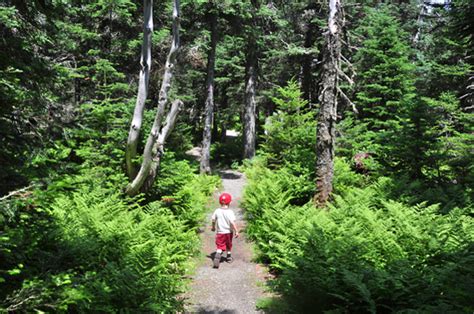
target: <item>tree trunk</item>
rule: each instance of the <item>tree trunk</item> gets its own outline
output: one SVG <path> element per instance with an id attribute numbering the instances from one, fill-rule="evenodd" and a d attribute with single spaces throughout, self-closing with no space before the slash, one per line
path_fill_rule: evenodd
<path id="1" fill-rule="evenodd" d="M 146 98 L 147 98 L 151 65 L 151 42 L 153 30 L 153 0 L 144 0 L 144 12 L 143 35 L 143 39 L 140 64 L 141 64 L 139 79 L 138 93 L 132 121 L 127 142 L 126 155 L 126 167 L 127 173 L 130 179 L 134 178 L 136 175 L 136 171 L 133 160 L 136 156 L 139 139 L 140 131 L 142 124 Z"/>
<path id="2" fill-rule="evenodd" d="M 211 131 L 213 123 L 214 107 L 214 76 L 215 60 L 217 40 L 217 17 L 215 13 L 211 11 L 211 19 L 210 23 L 211 33 L 211 47 L 208 55 L 207 72 L 207 80 L 206 84 L 207 96 L 205 104 L 205 116 L 203 136 L 202 147 L 202 151 L 200 165 L 200 173 L 211 173 L 210 160 L 210 154 L 211 138 L 212 136 Z"/>
<path id="3" fill-rule="evenodd" d="M 417 22 L 416 21 L 417 30 L 415 34 L 412 39 L 412 45 L 415 46 L 417 45 L 421 36 L 423 20 L 423 18 L 426 13 L 426 7 L 424 2 L 420 4 L 420 11 L 418 15 Z"/>
<path id="4" fill-rule="evenodd" d="M 221 86 L 219 95 L 220 97 L 220 121 L 219 119 L 220 125 L 220 142 L 225 143 L 227 139 L 227 126 L 228 122 L 226 121 L 228 118 L 224 113 L 226 108 L 228 108 L 228 101 L 227 90 L 228 86 L 226 85 L 222 85 L 224 86 Z"/>
<path id="5" fill-rule="evenodd" d="M 317 191 L 314 199 L 317 204 L 325 204 L 329 198 L 332 191 L 332 186 L 334 170 L 334 155 L 336 131 L 338 83 L 338 73 L 341 55 L 340 31 L 339 27 L 341 19 L 341 0 L 329 0 L 329 7 L 328 30 L 326 34 L 326 41 L 323 50 L 322 80 L 319 93 L 320 109 L 318 117 L 316 150 L 317 154 L 316 169 L 316 185 Z"/>
<path id="6" fill-rule="evenodd" d="M 165 124 L 157 140 L 154 142 L 152 150 L 152 159 L 149 174 L 146 178 L 140 191 L 148 191 L 152 186 L 155 181 L 157 175 L 161 160 L 161 158 L 164 152 L 164 145 L 169 135 L 174 128 L 177 116 L 183 105 L 182 100 L 175 100 L 172 104 L 171 108 L 166 118 Z"/>
<path id="7" fill-rule="evenodd" d="M 252 7 L 251 12 L 252 19 L 251 20 L 251 29 L 248 30 L 249 34 L 247 38 L 246 70 L 245 104 L 243 115 L 243 138 L 244 152 L 243 157 L 246 159 L 251 159 L 255 156 L 256 144 L 256 95 L 257 73 L 258 62 L 257 39 L 258 41 L 257 35 L 259 23 L 257 13 L 260 6 L 260 1 L 256 0 L 251 0 Z"/>
<path id="8" fill-rule="evenodd" d="M 314 56 L 312 53 L 305 53 L 302 58 L 302 73 L 301 86 L 303 98 L 308 101 L 309 106 L 311 106 L 312 100 L 312 84 L 313 86 L 312 77 L 312 64 Z M 313 24 L 308 20 L 306 27 L 304 46 L 306 49 L 310 49 L 314 43 L 313 36 Z"/>
<path id="9" fill-rule="evenodd" d="M 166 104 L 168 99 L 168 92 L 170 88 L 179 45 L 179 0 L 174 0 L 173 5 L 173 27 L 172 25 L 173 38 L 169 54 L 166 61 L 164 73 L 158 101 L 157 112 L 152 127 L 145 146 L 141 168 L 137 175 L 127 188 L 126 191 L 129 195 L 136 195 L 140 190 L 144 192 L 150 188 L 154 181 L 159 164 L 161 155 L 163 151 L 164 142 L 174 126 L 174 122 L 180 106 L 181 101 L 175 101 L 167 117 L 167 124 L 160 133 Z M 147 183 L 144 187 L 145 179 Z"/>
<path id="10" fill-rule="evenodd" d="M 257 69 L 257 60 L 255 48 L 255 42 L 249 43 L 247 58 L 247 68 L 246 66 L 247 77 L 245 93 L 244 124 L 243 140 L 244 144 L 244 158 L 249 159 L 253 158 L 255 156 L 256 144 L 256 81 L 257 77 L 256 73 Z"/>

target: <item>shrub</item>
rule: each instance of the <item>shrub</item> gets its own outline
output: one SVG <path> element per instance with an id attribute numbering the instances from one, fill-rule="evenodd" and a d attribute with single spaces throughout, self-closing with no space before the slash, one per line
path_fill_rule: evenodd
<path id="1" fill-rule="evenodd" d="M 281 272 L 294 266 L 294 258 L 304 253 L 300 249 L 308 240 L 304 233 L 311 227 L 307 224 L 311 221 L 305 217 L 311 217 L 313 212 L 318 210 L 311 205 L 297 206 L 293 205 L 294 200 L 299 197 L 300 186 L 290 184 L 302 179 L 293 175 L 285 169 L 271 170 L 265 167 L 265 160 L 256 158 L 253 162 L 253 166 L 245 170 L 248 179 L 248 183 L 244 191 L 243 205 L 248 222 L 247 233 L 252 239 L 256 240 L 259 247 L 259 258 L 263 261 L 269 263 L 275 272 Z"/>
<path id="2" fill-rule="evenodd" d="M 195 228 L 203 215 L 207 198 L 214 190 L 218 181 L 217 177 L 195 175 L 191 172 L 185 175 L 179 171 L 190 167 L 185 164 L 173 162 L 181 166 L 175 168 L 179 174 L 164 177 L 163 184 L 171 194 L 172 202 L 168 202 L 166 198 L 140 206 L 137 199 L 132 200 L 125 198 L 104 179 L 99 168 L 93 169 L 87 174 L 62 178 L 68 188 L 60 187 L 47 191 L 47 197 L 35 197 L 29 202 L 16 207 L 7 212 L 8 208 L 2 208 L 1 214 L 0 261 L 1 309 L 9 311 L 87 312 L 91 311 L 108 312 L 122 311 L 137 312 L 171 312 L 181 309 L 181 302 L 176 298 L 184 289 L 183 276 L 186 270 L 189 256 L 195 253 L 199 241 Z M 173 178 L 176 183 L 173 188 Z"/>
<path id="3" fill-rule="evenodd" d="M 197 238 L 193 232 L 185 227 L 185 222 L 175 217 L 170 211 L 153 203 L 143 208 L 129 204 L 120 198 L 118 194 L 106 195 L 89 191 L 79 191 L 73 193 L 71 197 L 64 196 L 57 199 L 50 209 L 50 216 L 54 223 L 53 231 L 49 236 L 50 243 L 55 243 L 55 256 L 50 256 L 48 265 L 44 265 L 41 273 L 24 281 L 22 287 L 9 297 L 9 309 L 32 311 L 33 310 L 72 310 L 81 312 L 93 309 L 99 311 L 110 311 L 117 309 L 139 311 L 162 311 L 176 308 L 179 304 L 175 299 L 176 294 L 182 289 L 181 277 L 187 257 L 192 253 L 197 244 Z"/>
<path id="4" fill-rule="evenodd" d="M 344 194 L 346 190 L 350 189 L 352 187 L 356 186 L 360 187 L 368 183 L 369 178 L 366 177 L 351 170 L 351 166 L 346 158 L 342 158 L 336 157 L 334 161 L 334 169 L 333 192 L 336 194 Z"/>
<path id="5" fill-rule="evenodd" d="M 435 312 L 468 312 L 474 310 L 474 305 L 469 295 L 473 288 L 472 280 L 474 272 L 468 265 L 474 260 L 474 221 L 465 209 L 454 209 L 447 215 L 439 214 L 439 205 L 408 205 L 389 198 L 392 179 L 382 177 L 376 182 L 360 189 L 349 185 L 359 182 L 359 177 L 350 175 L 342 166 L 342 175 L 339 179 L 344 190 L 326 210 L 316 208 L 311 204 L 300 206 L 291 206 L 292 191 L 284 188 L 282 172 L 273 172 L 258 163 L 247 171 L 249 182 L 244 195 L 244 203 L 249 219 L 248 232 L 257 242 L 262 259 L 281 275 L 277 282 L 277 288 L 286 298 L 294 311 L 301 312 L 311 311 L 316 312 L 330 311 L 343 312 L 385 312 L 408 311 Z"/>
<path id="6" fill-rule="evenodd" d="M 216 176 L 202 176 L 193 174 L 191 180 L 186 183 L 180 190 L 169 196 L 163 196 L 162 200 L 162 204 L 167 207 L 178 217 L 184 222 L 187 227 L 192 229 L 198 227 L 205 217 L 207 200 L 209 195 L 211 194 L 220 183 L 220 178 Z"/>
<path id="7" fill-rule="evenodd" d="M 397 202 L 378 199 L 376 187 L 363 189 L 354 189 L 344 197 L 338 197 L 334 205 L 330 206 L 329 211 L 321 211 L 312 217 L 312 228 L 309 233 L 309 241 L 302 249 L 306 253 L 297 259 L 296 266 L 285 273 L 280 286 L 299 309 L 318 308 L 326 310 L 335 309 L 349 309 L 356 312 L 378 312 L 408 310 L 441 312 L 447 309 L 461 312 L 474 307 L 467 293 L 472 287 L 472 279 L 473 271 L 464 269 L 465 265 L 474 258 L 472 244 L 474 237 L 474 223 L 470 217 L 464 215 L 458 210 L 444 216 L 437 213 L 437 206 L 407 206 Z M 448 278 L 456 278 L 457 284 Z"/>

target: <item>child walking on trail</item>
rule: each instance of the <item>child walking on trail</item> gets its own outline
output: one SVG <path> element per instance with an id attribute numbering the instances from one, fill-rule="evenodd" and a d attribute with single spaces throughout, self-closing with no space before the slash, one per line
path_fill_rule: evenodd
<path id="1" fill-rule="evenodd" d="M 218 268 L 223 251 L 227 251 L 226 257 L 226 261 L 230 263 L 233 261 L 231 254 L 233 233 L 234 231 L 236 239 L 239 235 L 235 222 L 236 218 L 234 212 L 229 208 L 232 198 L 230 194 L 226 193 L 222 193 L 219 198 L 219 200 L 221 207 L 215 210 L 212 216 L 212 231 L 216 231 L 216 237 L 215 241 L 216 245 L 216 252 L 213 261 L 213 267 Z"/>

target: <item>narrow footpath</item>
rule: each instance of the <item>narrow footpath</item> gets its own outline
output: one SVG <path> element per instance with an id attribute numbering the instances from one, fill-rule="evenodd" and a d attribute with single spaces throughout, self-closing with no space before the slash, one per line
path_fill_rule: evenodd
<path id="1" fill-rule="evenodd" d="M 202 252 L 206 257 L 198 267 L 192 281 L 189 291 L 186 296 L 188 305 L 185 313 L 264 313 L 256 309 L 256 301 L 265 296 L 264 289 L 267 273 L 265 268 L 252 262 L 252 244 L 247 241 L 245 232 L 241 232 L 241 236 L 233 241 L 233 262 L 229 264 L 222 259 L 219 269 L 212 268 L 212 260 L 211 255 L 215 249 L 214 239 L 216 235 L 211 231 L 210 222 L 211 210 L 207 219 L 204 231 L 201 235 L 202 239 Z M 238 229 L 244 231 L 245 223 L 240 205 L 243 190 L 246 180 L 244 174 L 231 170 L 221 171 L 221 176 L 223 184 L 223 191 L 231 194 L 233 199 L 230 207 L 236 214 Z"/>

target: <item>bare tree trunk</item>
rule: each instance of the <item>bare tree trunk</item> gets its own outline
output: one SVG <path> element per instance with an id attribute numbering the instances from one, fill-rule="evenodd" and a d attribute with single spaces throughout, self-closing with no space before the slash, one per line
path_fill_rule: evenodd
<path id="1" fill-rule="evenodd" d="M 148 92 L 149 81 L 151 65 L 151 42 L 153 30 L 153 0 L 144 0 L 144 12 L 143 35 L 143 39 L 140 64 L 141 64 L 141 68 L 139 78 L 139 82 L 138 93 L 132 121 L 127 142 L 126 155 L 126 168 L 128 176 L 132 179 L 136 176 L 136 171 L 133 160 L 136 156 L 139 139 L 140 131 L 142 125 L 144 110 Z"/>
<path id="2" fill-rule="evenodd" d="M 249 30 L 249 34 L 247 38 L 246 70 L 245 105 L 243 115 L 243 138 L 244 152 L 243 157 L 247 159 L 251 159 L 255 156 L 256 146 L 256 95 L 257 73 L 258 61 L 257 52 L 257 37 L 256 33 L 259 25 L 258 17 L 256 13 L 260 6 L 260 0 L 251 0 L 252 7 L 251 12 L 252 19 L 251 22 L 252 29 Z"/>
<path id="3" fill-rule="evenodd" d="M 170 88 L 179 45 L 179 0 L 174 0 L 173 7 L 173 24 L 172 28 L 173 38 L 170 50 L 165 66 L 165 70 L 159 95 L 157 112 L 149 135 L 145 146 L 141 168 L 137 175 L 127 188 L 126 191 L 129 195 L 133 195 L 139 192 L 146 179 L 147 183 L 141 191 L 146 191 L 152 184 L 156 176 L 156 170 L 159 165 L 160 159 L 163 149 L 164 142 L 174 126 L 174 122 L 177 114 L 179 110 L 175 108 L 180 106 L 180 101 L 175 101 L 168 115 L 167 124 L 160 133 L 162 122 L 168 97 L 168 92 Z"/>
<path id="4" fill-rule="evenodd" d="M 225 143 L 227 138 L 227 118 L 224 113 L 225 109 L 228 108 L 228 103 L 227 90 L 228 86 L 227 85 L 223 85 L 220 89 L 220 107 L 221 111 L 220 128 L 220 142 Z"/>
<path id="5" fill-rule="evenodd" d="M 337 106 L 338 86 L 338 74 L 341 56 L 340 30 L 341 12 L 341 0 L 329 0 L 329 7 L 328 30 L 326 34 L 326 41 L 323 50 L 322 80 L 319 93 L 320 109 L 318 117 L 316 150 L 317 154 L 316 169 L 316 185 L 317 191 L 314 200 L 317 204 L 325 204 L 329 198 L 332 191 L 332 186 L 334 170 L 334 155 L 336 132 Z"/>
<path id="6" fill-rule="evenodd" d="M 256 84 L 257 58 L 254 43 L 249 43 L 249 51 L 247 57 L 247 77 L 245 95 L 244 122 L 243 143 L 244 141 L 244 158 L 250 159 L 255 156 L 256 144 Z"/>
<path id="7" fill-rule="evenodd" d="M 161 160 L 161 158 L 164 152 L 164 145 L 169 135 L 174 128 L 177 116 L 183 105 L 182 100 L 175 100 L 172 104 L 171 108 L 166 118 L 165 124 L 156 141 L 154 142 L 152 150 L 152 157 L 150 169 L 149 174 L 146 178 L 141 189 L 143 191 L 148 191 L 152 186 L 155 181 L 157 175 Z"/>
<path id="8" fill-rule="evenodd" d="M 412 41 L 413 46 L 415 46 L 417 45 L 421 35 L 422 30 L 423 18 L 426 13 L 426 6 L 424 2 L 422 2 L 419 4 L 420 8 L 420 12 L 419 12 L 416 24 L 417 26 L 417 31 L 415 35 L 413 36 Z"/>
<path id="9" fill-rule="evenodd" d="M 207 80 L 206 84 L 207 96 L 205 106 L 205 116 L 203 136 L 202 147 L 202 151 L 200 165 L 200 173 L 211 173 L 210 160 L 211 130 L 213 124 L 214 106 L 214 74 L 217 39 L 217 15 L 212 11 L 210 24 L 211 32 L 211 47 L 208 55 L 207 72 Z"/>

